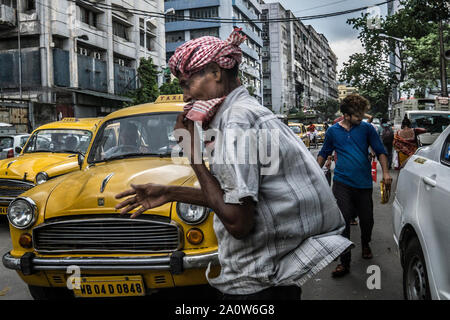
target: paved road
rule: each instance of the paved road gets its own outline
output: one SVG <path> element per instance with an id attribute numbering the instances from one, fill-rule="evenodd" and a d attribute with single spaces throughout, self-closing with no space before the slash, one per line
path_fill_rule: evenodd
<path id="1" fill-rule="evenodd" d="M 332 279 L 330 274 L 338 262 L 333 263 L 323 270 L 303 287 L 303 300 L 333 300 L 337 299 L 352 300 L 391 300 L 402 299 L 401 268 L 399 261 L 398 252 L 392 236 L 392 225 L 391 221 L 393 196 L 388 204 L 380 205 L 379 184 L 374 186 L 375 222 L 372 245 L 374 256 L 373 260 L 363 260 L 360 255 L 361 251 L 359 237 L 360 237 L 359 226 L 352 226 L 352 240 L 357 245 L 353 252 L 352 272 L 342 279 Z M 27 287 L 15 272 L 4 268 L 0 262 L 0 300 L 9 300 L 13 299 L 24 300 L 32 299 L 28 292 Z M 0 216 L 0 256 L 11 249 L 8 223 L 4 216 Z M 381 289 L 369 290 L 366 284 L 367 280 L 372 274 L 367 274 L 367 268 L 372 265 L 379 266 L 381 273 Z M 318 149 L 311 149 L 312 153 L 316 156 Z M 398 173 L 391 171 L 395 180 Z M 377 171 L 381 174 L 381 167 Z"/>
<path id="2" fill-rule="evenodd" d="M 313 279 L 309 281 L 304 285 L 302 298 L 306 300 L 392 300 L 403 299 L 402 286 L 402 269 L 399 260 L 399 256 L 397 248 L 393 238 L 392 217 L 392 204 L 394 196 L 392 193 L 389 203 L 384 205 L 380 203 L 379 183 L 374 184 L 373 201 L 374 199 L 374 218 L 375 222 L 373 232 L 371 245 L 374 256 L 372 260 L 365 260 L 361 258 L 360 234 L 359 226 L 351 226 L 351 240 L 355 243 L 356 247 L 352 250 L 352 258 L 351 273 L 340 279 L 335 279 L 331 278 L 331 273 L 339 262 L 334 262 L 324 269 Z M 376 289 L 370 290 L 367 286 L 367 280 L 374 272 L 367 273 L 367 268 L 372 265 L 379 266 L 381 277 L 381 289 Z M 391 174 L 394 179 L 393 191 L 395 188 L 398 172 L 392 169 Z M 381 168 L 378 164 L 378 176 L 377 181 L 379 182 L 381 178 Z M 313 155 L 317 155 L 318 150 L 312 149 Z"/>

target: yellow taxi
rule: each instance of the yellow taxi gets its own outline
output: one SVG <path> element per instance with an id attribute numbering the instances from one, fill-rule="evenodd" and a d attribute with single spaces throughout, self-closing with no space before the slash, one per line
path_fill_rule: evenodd
<path id="1" fill-rule="evenodd" d="M 36 185 L 41 184 L 53 178 L 79 169 L 77 158 L 78 153 L 86 153 L 88 147 L 95 131 L 101 119 L 97 118 L 66 118 L 60 121 L 47 124 L 40 127 L 35 130 L 27 141 L 23 148 L 17 147 L 15 151 L 20 153 L 17 157 L 5 159 L 0 161 L 0 214 L 6 214 L 8 205 L 18 196 Z"/>
<path id="2" fill-rule="evenodd" d="M 291 129 L 303 142 L 306 146 L 308 149 L 310 146 L 310 140 L 307 134 L 307 131 L 305 125 L 302 123 L 289 122 L 288 125 Z"/>
<path id="3" fill-rule="evenodd" d="M 325 138 L 325 128 L 323 124 L 314 124 L 315 128 L 316 126 L 317 134 L 317 142 L 319 143 L 323 143 Z"/>
<path id="4" fill-rule="evenodd" d="M 182 203 L 169 203 L 157 208 L 146 211 L 136 219 L 130 219 L 130 215 L 121 216 L 115 206 L 122 201 L 114 198 L 118 193 L 130 189 L 130 185 L 151 183 L 200 187 L 195 175 L 186 158 L 181 158 L 173 133 L 177 115 L 184 110 L 183 95 L 160 96 L 156 102 L 127 108 L 112 113 L 103 119 L 85 157 L 78 157 L 82 169 L 37 186 L 12 202 L 8 209 L 13 250 L 3 256 L 3 263 L 7 268 L 15 270 L 29 287 L 31 295 L 37 300 L 64 295 L 79 297 L 115 297 L 147 295 L 165 288 L 170 292 L 172 287 L 182 287 L 186 290 L 207 283 L 205 274 L 207 267 L 211 266 L 209 276 L 213 277 L 219 273 L 217 240 L 213 228 L 213 214 L 209 208 Z"/>

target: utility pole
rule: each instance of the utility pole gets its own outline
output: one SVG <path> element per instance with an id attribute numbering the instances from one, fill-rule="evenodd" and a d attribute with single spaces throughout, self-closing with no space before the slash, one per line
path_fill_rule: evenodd
<path id="1" fill-rule="evenodd" d="M 440 55 L 441 85 L 441 96 L 446 97 L 448 97 L 447 82 L 446 62 L 445 55 L 444 47 L 443 32 L 443 26 L 442 21 L 443 20 L 439 21 L 439 31 L 440 51 Z"/>
<path id="2" fill-rule="evenodd" d="M 21 5 L 21 0 L 17 1 L 17 13 L 16 11 L 17 16 L 18 34 L 18 52 L 19 60 L 18 58 L 19 76 L 19 88 L 20 100 L 22 100 L 22 63 L 21 44 L 21 23 L 20 19 Z"/>

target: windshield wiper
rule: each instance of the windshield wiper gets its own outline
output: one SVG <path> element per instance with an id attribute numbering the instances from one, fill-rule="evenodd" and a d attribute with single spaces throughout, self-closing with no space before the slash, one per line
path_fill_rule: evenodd
<path id="1" fill-rule="evenodd" d="M 124 159 L 130 157 L 149 156 L 155 156 L 160 157 L 169 156 L 172 154 L 170 153 L 127 153 L 129 154 L 124 154 L 107 158 L 106 158 L 102 160 L 107 162 L 107 161 Z"/>

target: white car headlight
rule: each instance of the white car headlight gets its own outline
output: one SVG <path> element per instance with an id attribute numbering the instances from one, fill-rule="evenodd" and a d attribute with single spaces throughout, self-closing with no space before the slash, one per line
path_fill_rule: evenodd
<path id="1" fill-rule="evenodd" d="M 33 225 L 35 221 L 37 208 L 35 202 L 29 198 L 25 197 L 18 197 L 9 205 L 8 210 L 7 216 L 9 221 L 15 228 L 20 229 L 26 229 Z"/>
<path id="2" fill-rule="evenodd" d="M 207 217 L 210 211 L 211 210 L 205 207 L 195 205 L 183 203 L 177 203 L 177 212 L 179 217 L 186 223 L 190 225 L 196 225 L 202 223 Z"/>
<path id="3" fill-rule="evenodd" d="M 36 175 L 36 184 L 38 185 L 46 182 L 47 180 L 48 182 L 48 174 L 45 172 L 41 172 Z"/>

